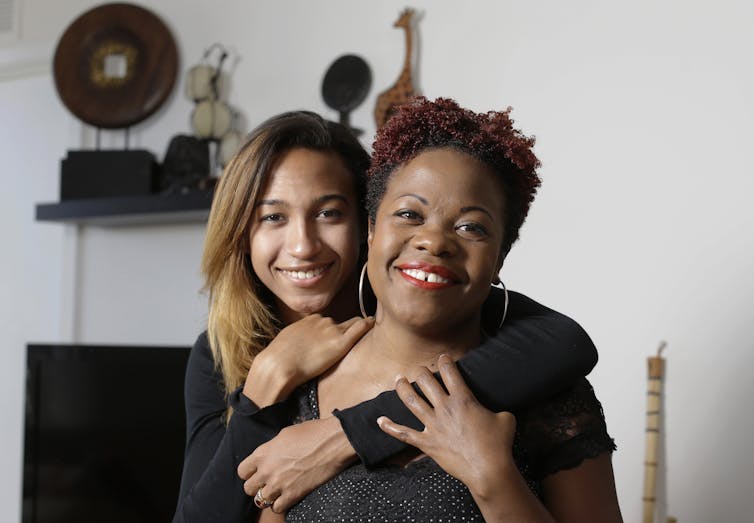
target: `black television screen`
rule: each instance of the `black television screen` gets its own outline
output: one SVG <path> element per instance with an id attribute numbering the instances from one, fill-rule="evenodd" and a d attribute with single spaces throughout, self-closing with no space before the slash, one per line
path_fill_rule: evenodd
<path id="1" fill-rule="evenodd" d="M 180 480 L 185 438 L 183 383 L 189 349 L 184 347 L 98 346 L 64 345 L 28 345 L 27 350 L 27 366 L 22 519 L 24 523 L 71 522 L 169 522 L 174 512 Z"/>

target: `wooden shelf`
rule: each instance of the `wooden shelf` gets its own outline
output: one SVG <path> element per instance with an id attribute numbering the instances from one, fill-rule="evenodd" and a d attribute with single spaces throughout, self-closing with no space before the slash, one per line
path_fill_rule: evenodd
<path id="1" fill-rule="evenodd" d="M 194 191 L 182 194 L 134 196 L 111 198 L 96 198 L 81 200 L 70 200 L 52 203 L 41 203 L 36 205 L 36 221 L 92 225 L 111 226 L 205 222 L 209 214 L 212 198 L 212 192 Z"/>

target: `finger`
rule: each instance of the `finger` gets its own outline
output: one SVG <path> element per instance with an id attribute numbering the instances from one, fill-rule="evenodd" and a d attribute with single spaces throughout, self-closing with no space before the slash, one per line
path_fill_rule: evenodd
<path id="1" fill-rule="evenodd" d="M 416 379 L 416 382 L 419 386 L 422 392 L 429 401 L 433 408 L 437 408 L 446 400 L 448 396 L 440 383 L 426 367 L 423 367 L 420 371 Z"/>
<path id="2" fill-rule="evenodd" d="M 395 423 L 392 420 L 385 416 L 380 416 L 377 420 L 378 425 L 382 431 L 391 436 L 421 450 L 422 433 L 419 432 L 409 427 Z"/>
<path id="3" fill-rule="evenodd" d="M 338 324 L 342 331 L 344 332 L 348 330 L 351 326 L 359 322 L 362 318 L 358 316 L 353 317 Z"/>
<path id="4" fill-rule="evenodd" d="M 270 508 L 273 512 L 281 514 L 287 511 L 293 504 L 293 500 L 289 499 L 289 497 L 282 493 L 280 496 L 276 498 L 273 504 Z"/>
<path id="5" fill-rule="evenodd" d="M 257 468 L 252 459 L 252 454 L 242 461 L 239 465 L 237 469 L 237 473 L 240 479 L 247 480 L 256 472 Z"/>
<path id="6" fill-rule="evenodd" d="M 275 487 L 273 484 L 267 483 L 261 488 L 263 489 L 262 496 L 267 500 L 273 502 L 277 500 L 282 494 L 280 487 Z"/>
<path id="7" fill-rule="evenodd" d="M 268 491 L 270 490 L 268 485 L 262 485 L 261 487 L 254 489 L 253 494 L 252 494 L 245 490 L 253 499 L 253 503 L 261 510 L 268 508 L 274 505 L 275 497 L 269 494 Z"/>
<path id="8" fill-rule="evenodd" d="M 349 349 L 369 331 L 374 325 L 374 318 L 359 318 L 357 317 L 342 323 L 341 322 L 341 327 L 348 324 L 343 334 L 344 345 Z"/>
<path id="9" fill-rule="evenodd" d="M 259 478 L 252 477 L 244 482 L 243 487 L 244 491 L 247 495 L 252 497 L 256 494 L 258 490 L 264 487 L 264 483 L 259 481 Z"/>
<path id="10" fill-rule="evenodd" d="M 426 426 L 433 413 L 433 408 L 425 401 L 418 394 L 405 378 L 401 377 L 396 381 L 396 391 L 399 397 L 404 404 L 422 424 Z"/>
<path id="11" fill-rule="evenodd" d="M 442 380 L 446 387 L 449 394 L 456 395 L 471 394 L 471 392 L 462 376 L 461 375 L 455 362 L 448 356 L 444 354 L 438 358 L 438 366 Z"/>

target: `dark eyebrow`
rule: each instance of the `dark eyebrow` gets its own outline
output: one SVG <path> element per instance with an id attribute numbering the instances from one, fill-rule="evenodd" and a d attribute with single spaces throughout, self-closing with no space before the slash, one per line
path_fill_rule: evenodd
<path id="1" fill-rule="evenodd" d="M 272 199 L 269 199 L 265 200 L 258 200 L 254 207 L 256 208 L 265 205 L 269 205 L 271 206 L 276 205 L 280 205 L 284 206 L 288 205 L 282 200 Z"/>
<path id="2" fill-rule="evenodd" d="M 331 200 L 337 200 L 341 201 L 347 205 L 350 204 L 349 203 L 346 197 L 340 194 L 329 194 L 318 197 L 316 200 L 317 203 L 321 204 Z"/>
<path id="3" fill-rule="evenodd" d="M 318 204 L 322 204 L 331 200 L 336 200 L 341 201 L 347 205 L 349 203 L 346 197 L 340 194 L 327 194 L 316 198 L 315 203 Z M 273 206 L 278 205 L 286 207 L 289 205 L 286 201 L 277 199 L 266 199 L 264 200 L 260 200 L 256 203 L 255 208 L 265 205 Z"/>
<path id="4" fill-rule="evenodd" d="M 494 221 L 494 219 L 492 215 L 489 211 L 482 207 L 478 206 L 469 206 L 461 208 L 461 213 L 465 213 L 475 211 L 479 211 L 486 214 Z"/>
<path id="5" fill-rule="evenodd" d="M 412 193 L 405 193 L 407 194 L 402 194 L 397 197 L 396 200 L 401 198 L 404 197 L 411 197 L 416 199 L 420 201 L 423 205 L 428 205 L 428 201 L 424 198 L 416 194 Z"/>
<path id="6" fill-rule="evenodd" d="M 465 213 L 475 211 L 479 211 L 484 213 L 488 215 L 491 219 L 495 220 L 492 215 L 488 210 L 483 207 L 479 206 L 467 206 L 460 209 L 461 213 Z M 416 194 L 412 193 L 407 193 L 399 195 L 397 199 L 404 197 L 411 197 L 416 199 L 420 201 L 423 205 L 428 205 L 428 201 L 424 198 Z"/>

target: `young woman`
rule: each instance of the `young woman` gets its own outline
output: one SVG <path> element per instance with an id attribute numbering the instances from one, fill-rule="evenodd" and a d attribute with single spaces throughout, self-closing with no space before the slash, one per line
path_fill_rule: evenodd
<path id="1" fill-rule="evenodd" d="M 358 309 L 357 290 L 362 242 L 365 238 L 364 175 L 370 158 L 346 128 L 308 112 L 293 112 L 274 117 L 256 128 L 225 171 L 216 190 L 208 226 L 203 265 L 210 302 L 208 330 L 199 337 L 190 357 L 186 379 L 187 439 L 184 469 L 175 521 L 247 521 L 255 509 L 235 471 L 247 456 L 291 422 L 290 402 L 281 402 L 298 386 L 330 368 L 372 327 L 372 319 L 355 319 Z M 574 321 L 513 292 L 504 326 L 459 365 L 475 394 L 491 408 L 511 408 L 564 387 L 589 371 L 597 360 L 591 340 Z M 405 448 L 405 444 L 382 433 L 374 420 L 384 414 L 401 421 L 414 419 L 394 392 L 381 395 L 376 401 L 339 412 L 340 421 L 334 417 L 295 426 L 307 434 L 306 444 L 286 449 L 287 462 L 275 465 L 276 480 L 265 481 L 278 489 L 280 507 L 290 504 L 340 471 L 358 455 L 371 465 Z M 492 303 L 489 311 L 500 320 L 506 308 Z M 264 476 L 265 465 L 254 468 Z"/>
<path id="2" fill-rule="evenodd" d="M 507 112 L 479 114 L 464 110 L 449 100 L 418 100 L 402 109 L 377 135 L 370 175 L 368 205 L 370 213 L 368 277 L 377 299 L 376 323 L 332 369 L 293 394 L 298 416 L 306 420 L 359 403 L 396 383 L 400 397 L 425 427 L 418 431 L 382 417 L 379 424 L 388 433 L 416 447 L 388 464 L 371 469 L 353 465 L 308 495 L 288 512 L 287 521 L 547 521 L 612 522 L 621 520 L 610 461 L 614 445 L 606 430 L 600 405 L 585 379 L 556 397 L 510 413 L 495 414 L 478 404 L 453 364 L 486 338 L 482 307 L 523 222 L 539 182 L 536 172 L 538 162 L 531 149 L 532 142 L 513 128 Z M 247 481 L 247 492 L 257 489 L 263 499 L 275 494 L 253 473 Z M 445 388 L 432 375 L 430 368 L 438 363 Z M 265 510 L 260 522 L 281 516 Z M 408 382 L 417 381 L 422 398 Z"/>

